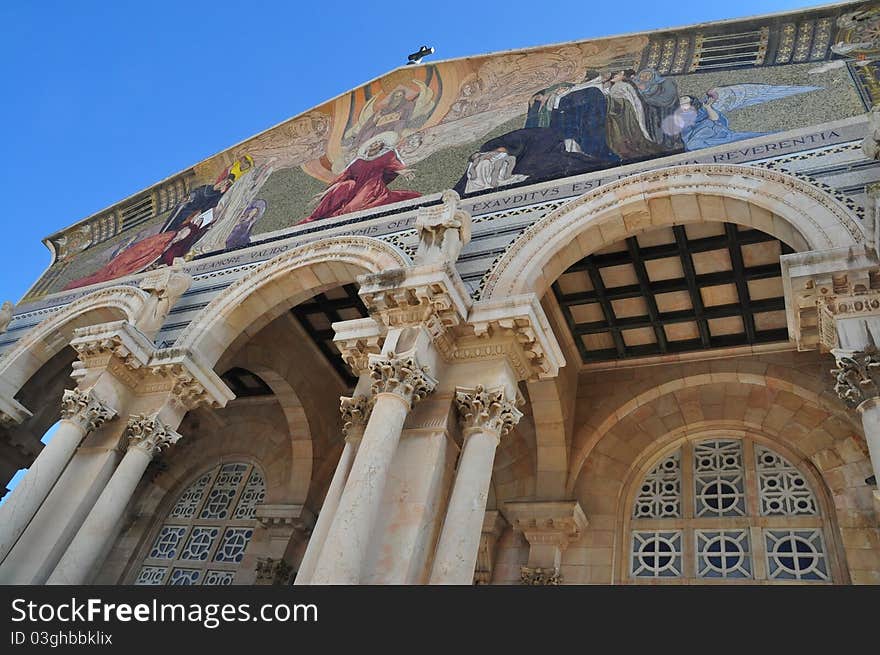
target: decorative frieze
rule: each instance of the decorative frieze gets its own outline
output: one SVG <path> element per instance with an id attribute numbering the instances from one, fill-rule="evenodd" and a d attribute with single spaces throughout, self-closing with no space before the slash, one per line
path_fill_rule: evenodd
<path id="1" fill-rule="evenodd" d="M 85 433 L 95 430 L 116 415 L 116 411 L 105 404 L 97 397 L 93 390 L 82 391 L 78 389 L 70 389 L 64 391 L 62 398 L 61 418 L 78 424 Z"/>
<path id="2" fill-rule="evenodd" d="M 158 453 L 163 449 L 175 444 L 182 436 L 166 426 L 157 416 L 137 415 L 131 415 L 124 435 L 129 439 L 129 448 L 137 448 L 145 452 L 151 457 Z"/>
<path id="3" fill-rule="evenodd" d="M 393 352 L 389 352 L 387 356 L 374 356 L 370 358 L 370 373 L 372 380 L 371 391 L 374 396 L 381 393 L 390 393 L 398 395 L 410 406 L 421 400 L 433 391 L 437 383 L 428 373 L 427 367 L 420 366 L 414 356 L 398 356 Z"/>
<path id="4" fill-rule="evenodd" d="M 373 398 L 362 395 L 358 395 L 351 397 L 340 397 L 340 409 L 343 425 L 342 430 L 346 440 L 359 440 L 362 435 L 372 409 L 373 403 Z"/>
<path id="5" fill-rule="evenodd" d="M 516 403 L 507 398 L 503 387 L 487 390 L 481 384 L 472 389 L 457 389 L 455 399 L 456 405 L 460 415 L 463 430 L 466 434 L 472 431 L 485 431 L 497 433 L 499 438 L 512 430 L 523 415 L 516 407 Z"/>
<path id="6" fill-rule="evenodd" d="M 851 407 L 857 407 L 866 400 L 877 398 L 880 393 L 880 356 L 873 348 L 867 351 L 851 351 L 837 350 L 833 351 L 837 365 L 831 372 L 835 379 L 834 390 L 843 401 Z"/>

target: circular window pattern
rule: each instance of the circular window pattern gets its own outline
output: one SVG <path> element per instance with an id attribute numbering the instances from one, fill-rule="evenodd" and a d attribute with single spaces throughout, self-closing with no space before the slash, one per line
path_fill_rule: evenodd
<path id="1" fill-rule="evenodd" d="M 139 585 L 227 585 L 231 583 L 254 531 L 256 507 L 265 498 L 265 482 L 257 467 L 241 462 L 224 463 L 201 475 L 181 493 L 158 532 L 135 581 Z"/>
<path id="2" fill-rule="evenodd" d="M 764 446 L 747 439 L 707 439 L 687 442 L 677 451 L 664 457 L 644 478 L 638 486 L 633 508 L 629 560 L 631 578 L 690 578 L 710 580 L 753 580 L 757 577 L 774 581 L 831 581 L 816 498 L 805 476 L 784 457 Z M 799 516 L 797 530 L 788 529 L 786 517 Z M 755 558 L 765 562 L 756 571 Z M 684 487 L 685 472 L 692 483 Z"/>

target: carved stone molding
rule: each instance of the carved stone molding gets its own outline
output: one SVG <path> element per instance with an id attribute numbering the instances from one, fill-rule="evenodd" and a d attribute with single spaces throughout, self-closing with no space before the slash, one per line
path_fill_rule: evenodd
<path id="1" fill-rule="evenodd" d="M 487 301 L 475 304 L 469 318 L 476 339 L 461 339 L 453 356 L 457 360 L 466 360 L 496 358 L 501 354 L 507 357 L 519 379 L 534 380 L 556 377 L 560 367 L 565 365 L 564 355 L 552 331 L 548 320 L 537 298 L 533 293 L 499 300 Z"/>
<path id="2" fill-rule="evenodd" d="M 308 537 L 313 527 L 315 518 L 311 511 L 300 504 L 259 504 L 255 509 L 256 518 L 261 527 L 272 532 L 283 533 L 283 536 L 288 536 L 292 532 L 298 533 L 303 538 Z"/>
<path id="3" fill-rule="evenodd" d="M 447 358 L 454 347 L 455 337 L 453 330 L 465 321 L 471 305 L 469 295 L 458 273 L 447 263 L 442 262 L 361 276 L 359 294 L 372 317 L 389 328 L 424 326 L 442 355 Z"/>
<path id="4" fill-rule="evenodd" d="M 372 380 L 371 392 L 374 396 L 381 393 L 392 393 L 401 397 L 410 407 L 431 393 L 438 382 L 428 374 L 427 367 L 421 366 L 413 356 L 398 356 L 393 352 L 389 352 L 387 357 L 377 356 L 370 356 L 370 372 Z"/>
<path id="5" fill-rule="evenodd" d="M 533 550 L 538 546 L 552 546 L 561 554 L 569 544 L 579 539 L 588 522 L 586 517 L 577 501 L 527 501 L 525 502 L 509 502 L 504 505 L 504 513 L 514 530 L 522 532 Z M 530 558 L 529 565 L 548 567 L 551 563 L 558 566 L 558 563 L 546 562 L 538 564 Z"/>
<path id="6" fill-rule="evenodd" d="M 876 252 L 863 246 L 822 251 L 795 253 L 780 257 L 786 301 L 786 311 L 789 334 L 796 342 L 800 351 L 818 349 L 829 351 L 840 345 L 838 325 L 841 321 L 862 320 L 873 317 L 880 317 L 880 262 Z"/>
<path id="7" fill-rule="evenodd" d="M 357 395 L 353 397 L 340 397 L 340 410 L 342 417 L 342 430 L 345 440 L 356 441 L 361 438 L 373 406 L 373 398 L 363 395 Z"/>
<path id="8" fill-rule="evenodd" d="M 115 321 L 76 329 L 70 345 L 78 354 L 78 361 L 74 363 L 73 378 L 85 377 L 89 369 L 109 369 L 118 379 L 131 388 L 136 388 L 142 378 L 138 373 L 148 362 L 153 352 L 153 344 L 138 330 L 126 321 Z"/>
<path id="9" fill-rule="evenodd" d="M 158 350 L 149 361 L 149 376 L 144 379 L 140 389 L 145 393 L 168 392 L 172 400 L 187 410 L 205 406 L 224 407 L 228 401 L 233 399 L 234 395 L 216 373 L 191 351 L 177 348 Z"/>
<path id="10" fill-rule="evenodd" d="M 851 407 L 857 407 L 866 401 L 877 398 L 880 394 L 880 357 L 874 348 L 867 351 L 833 350 L 837 366 L 831 372 L 835 379 L 834 390 L 843 401 Z"/>
<path id="11" fill-rule="evenodd" d="M 138 415 L 131 415 L 124 434 L 129 441 L 129 448 L 137 448 L 145 452 L 151 457 L 158 453 L 163 449 L 175 444 L 182 436 L 168 427 L 156 416 Z"/>
<path id="12" fill-rule="evenodd" d="M 335 333 L 333 341 L 335 345 L 340 352 L 343 360 L 349 367 L 355 376 L 358 377 L 369 369 L 369 355 L 374 354 L 379 354 L 385 337 L 385 326 L 372 318 L 365 318 L 333 323 L 332 327 Z"/>
<path id="13" fill-rule="evenodd" d="M 414 259 L 415 265 L 440 262 L 454 264 L 457 260 L 463 247 L 471 240 L 471 215 L 459 207 L 460 198 L 454 190 L 446 190 L 441 195 L 442 204 L 417 208 L 415 226 L 419 236 L 419 244 Z"/>
<path id="14" fill-rule="evenodd" d="M 467 434 L 472 431 L 487 431 L 496 433 L 499 438 L 510 432 L 520 420 L 522 414 L 516 407 L 516 399 L 511 400 L 506 397 L 505 390 L 501 387 L 487 391 L 481 384 L 472 389 L 464 389 L 460 388 L 456 390 L 455 401 L 461 420 L 463 431 Z"/>
<path id="15" fill-rule="evenodd" d="M 86 433 L 96 430 L 107 421 L 116 416 L 116 411 L 101 401 L 91 389 L 85 392 L 78 389 L 69 389 L 64 391 L 62 398 L 61 418 L 76 423 Z"/>
<path id="16" fill-rule="evenodd" d="M 284 559 L 277 559 L 269 557 L 257 558 L 256 567 L 256 584 L 267 585 L 285 585 L 289 584 L 293 569 Z"/>
<path id="17" fill-rule="evenodd" d="M 549 568 L 521 566 L 521 584 L 528 586 L 557 586 L 563 584 L 563 577 L 560 571 L 555 568 Z"/>
<path id="18" fill-rule="evenodd" d="M 32 413 L 26 408 L 13 398 L 2 395 L 0 395 L 0 428 L 10 429 L 19 424 L 32 417 Z"/>

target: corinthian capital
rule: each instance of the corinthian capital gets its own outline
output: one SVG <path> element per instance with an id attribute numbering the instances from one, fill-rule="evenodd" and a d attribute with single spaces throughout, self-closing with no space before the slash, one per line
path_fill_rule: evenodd
<path id="1" fill-rule="evenodd" d="M 347 440 L 356 440 L 361 437 L 372 409 L 372 398 L 362 395 L 357 395 L 352 397 L 340 397 L 340 410 L 342 417 L 343 426 L 342 430 L 344 435 Z"/>
<path id="2" fill-rule="evenodd" d="M 78 389 L 64 390 L 62 401 L 61 418 L 76 423 L 87 433 L 97 429 L 105 422 L 111 419 L 116 415 L 116 411 L 102 402 L 91 389 L 85 392 Z"/>
<path id="3" fill-rule="evenodd" d="M 409 356 L 399 357 L 393 352 L 389 352 L 387 357 L 371 357 L 370 366 L 371 377 L 373 381 L 371 389 L 374 395 L 381 393 L 392 393 L 401 397 L 411 406 L 425 397 L 432 392 L 438 382 L 428 375 L 428 367 L 419 365 L 415 357 Z"/>
<path id="4" fill-rule="evenodd" d="M 126 430 L 126 435 L 130 443 L 129 448 L 139 448 L 152 457 L 163 449 L 174 444 L 180 439 L 181 435 L 167 427 L 157 416 L 137 415 L 131 415 Z"/>
<path id="5" fill-rule="evenodd" d="M 457 389 L 455 401 L 461 418 L 462 426 L 466 432 L 477 430 L 495 432 L 499 437 L 505 435 L 513 429 L 522 417 L 522 413 L 516 409 L 515 402 L 507 399 L 503 388 L 486 390 L 481 384 L 472 389 Z"/>
<path id="6" fill-rule="evenodd" d="M 835 379 L 834 390 L 843 401 L 852 407 L 858 407 L 862 402 L 878 397 L 880 393 L 880 356 L 874 348 L 864 351 L 855 351 L 836 349 L 832 351 L 836 360 L 837 368 L 830 370 Z"/>

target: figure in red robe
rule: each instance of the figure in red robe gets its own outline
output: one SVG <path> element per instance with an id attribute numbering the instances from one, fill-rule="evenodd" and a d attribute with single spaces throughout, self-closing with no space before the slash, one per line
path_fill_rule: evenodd
<path id="1" fill-rule="evenodd" d="M 419 192 L 406 190 L 389 190 L 388 185 L 400 175 L 407 179 L 411 179 L 413 174 L 405 166 L 392 146 L 394 142 L 385 135 L 379 135 L 364 145 L 356 159 L 340 174 L 320 196 L 320 202 L 310 216 L 302 220 L 299 224 L 342 215 L 365 209 L 389 204 L 422 196 Z"/>

